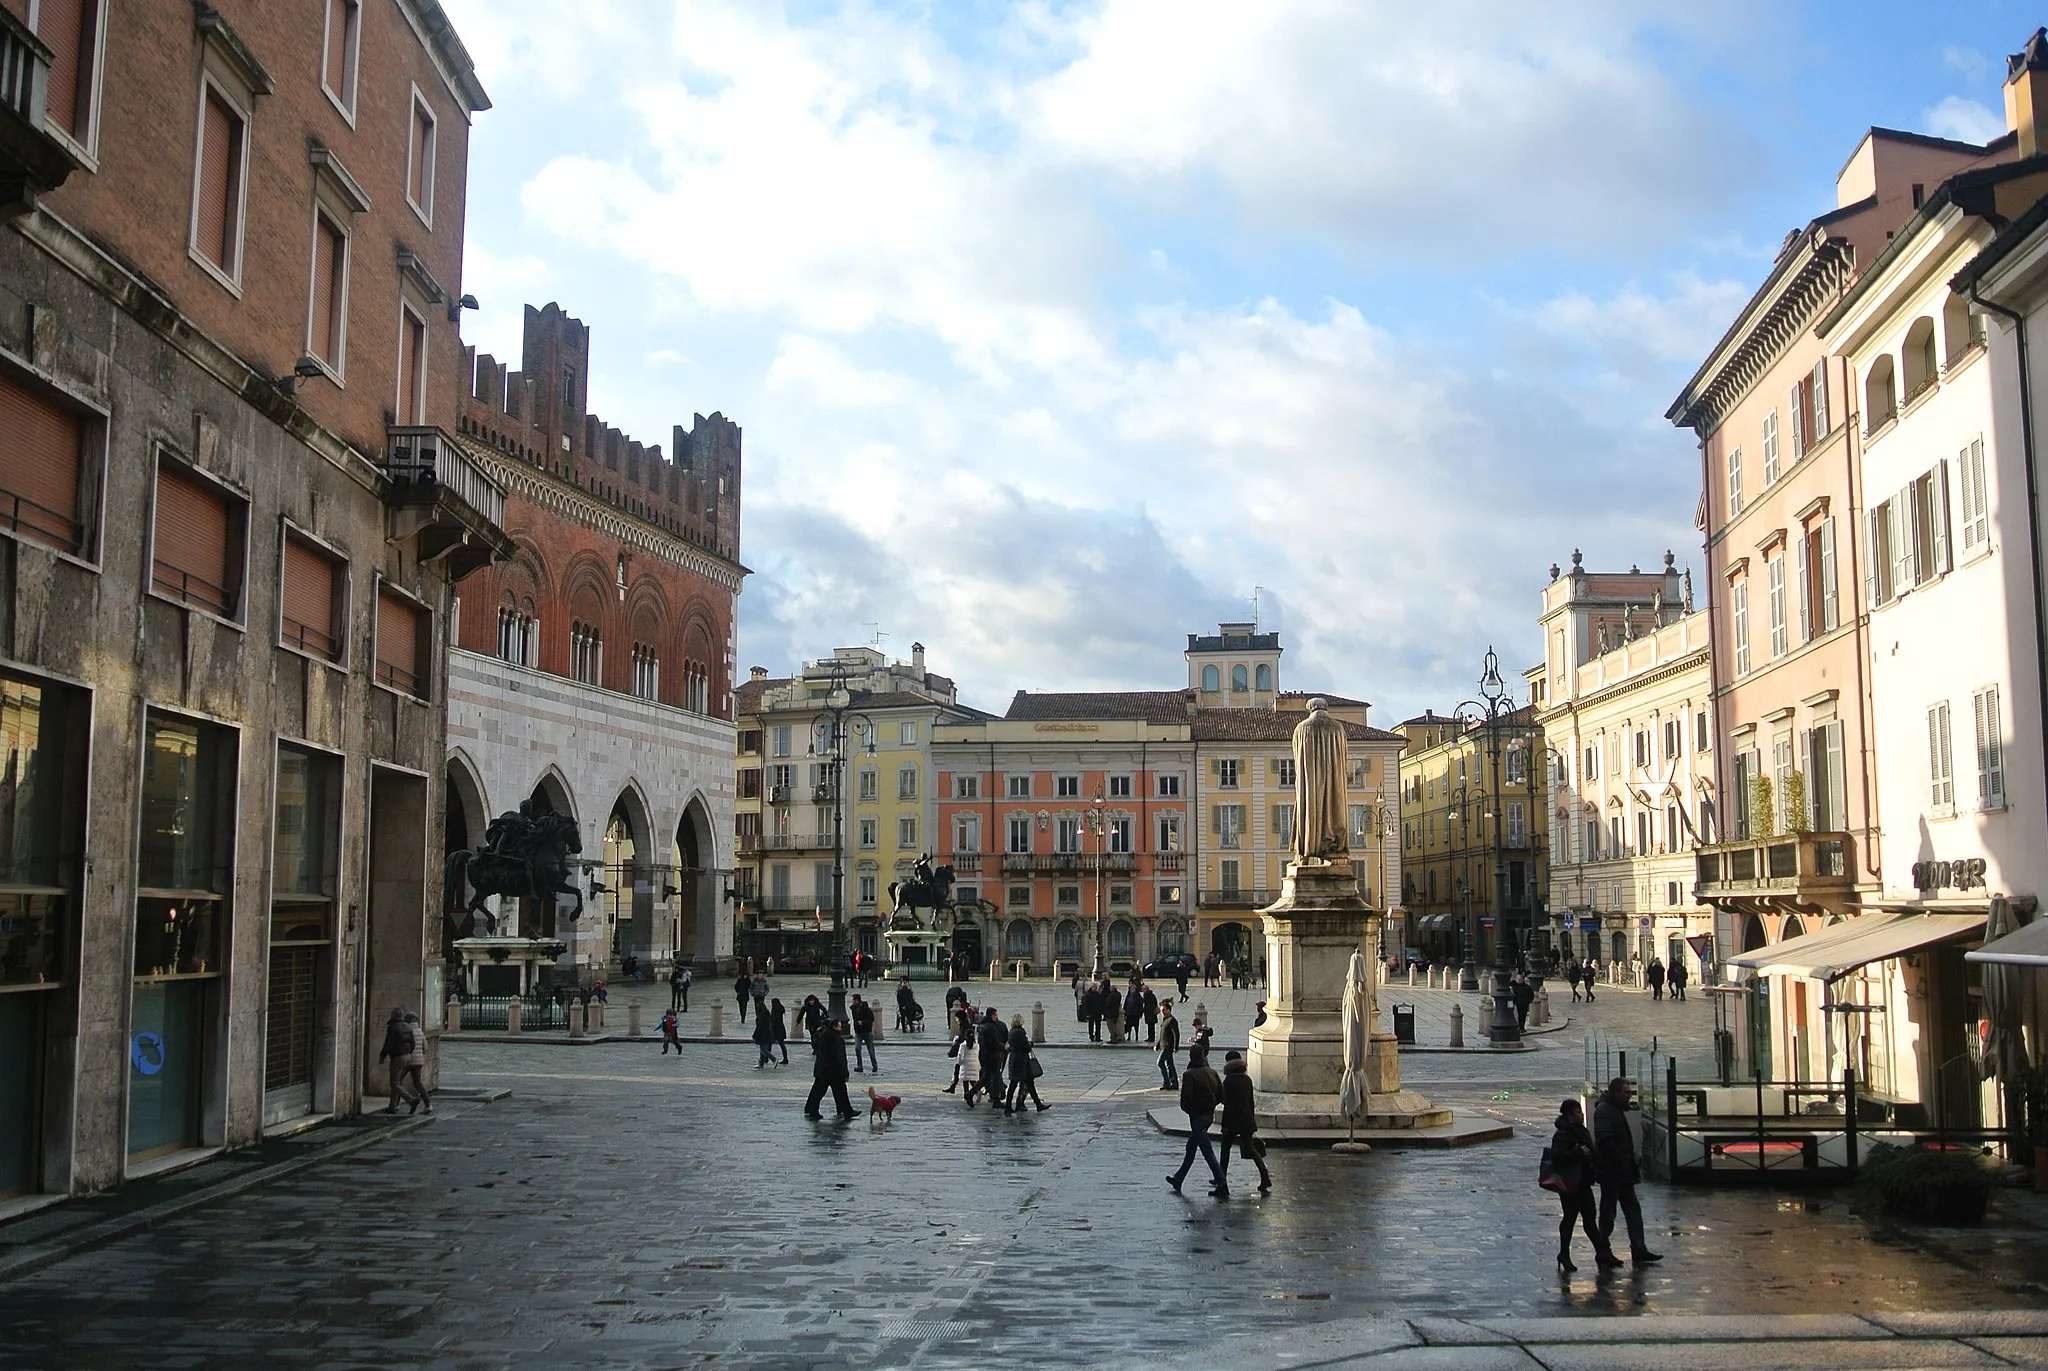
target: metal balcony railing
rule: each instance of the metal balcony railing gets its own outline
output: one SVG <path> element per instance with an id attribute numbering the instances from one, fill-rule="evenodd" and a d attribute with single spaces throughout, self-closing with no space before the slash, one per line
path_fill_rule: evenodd
<path id="1" fill-rule="evenodd" d="M 1279 896 L 1279 891 L 1266 888 L 1221 887 L 1212 889 L 1206 888 L 1198 892 L 1197 905 L 1203 908 L 1259 908 L 1273 903 Z"/>
<path id="2" fill-rule="evenodd" d="M 1121 874 L 1135 872 L 1137 855 L 1129 853 L 1004 853 L 1002 859 L 1004 874 L 1017 875 L 1041 874 L 1062 875 Z"/>
<path id="3" fill-rule="evenodd" d="M 417 490 L 437 488 L 460 499 L 491 525 L 503 527 L 507 494 L 437 426 L 394 426 L 387 431 L 386 472 L 396 484 Z"/>

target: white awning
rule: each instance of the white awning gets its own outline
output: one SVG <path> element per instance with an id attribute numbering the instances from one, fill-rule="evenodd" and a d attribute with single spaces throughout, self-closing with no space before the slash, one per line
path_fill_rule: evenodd
<path id="1" fill-rule="evenodd" d="M 1850 919 L 1820 931 L 1727 958 L 1724 965 L 1768 976 L 1787 976 L 1830 982 L 1868 963 L 1901 956 L 1921 948 L 1978 931 L 1986 923 L 1984 914 L 1897 914 Z"/>
<path id="2" fill-rule="evenodd" d="M 2035 967 L 2048 967 L 2048 919 L 2037 917 L 2033 922 L 2004 937 L 1966 954 L 1966 959 L 1974 962 L 2006 964 Z"/>

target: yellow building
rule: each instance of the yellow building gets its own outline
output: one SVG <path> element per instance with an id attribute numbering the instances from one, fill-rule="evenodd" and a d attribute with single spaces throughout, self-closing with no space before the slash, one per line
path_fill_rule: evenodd
<path id="1" fill-rule="evenodd" d="M 828 954 L 833 916 L 835 860 L 841 863 L 847 950 L 884 955 L 880 934 L 888 912 L 887 886 L 905 877 L 918 857 L 939 848 L 930 743 L 937 724 L 986 717 L 956 703 L 954 682 L 925 670 L 924 646 L 917 644 L 909 662 L 890 662 L 879 649 L 837 648 L 831 657 L 805 663 L 800 675 L 777 679 L 758 667 L 736 693 L 738 740 L 734 891 L 737 901 L 735 953 L 799 966 Z M 827 701 L 836 688 L 847 691 L 847 752 L 844 803 L 834 794 Z"/>
<path id="2" fill-rule="evenodd" d="M 1399 763 L 1403 898 L 1407 948 L 1438 963 L 1473 958 L 1485 967 L 1494 963 L 1496 922 L 1504 912 L 1516 947 L 1542 946 L 1547 894 L 1545 796 L 1534 758 L 1543 757 L 1543 734 L 1530 707 L 1504 712 L 1494 726 L 1428 712 L 1396 726 L 1407 743 Z M 1400 945 L 1390 928 L 1387 946 Z"/>

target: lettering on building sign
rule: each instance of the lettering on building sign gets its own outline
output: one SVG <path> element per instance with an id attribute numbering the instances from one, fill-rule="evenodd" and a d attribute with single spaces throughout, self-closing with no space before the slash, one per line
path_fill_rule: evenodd
<path id="1" fill-rule="evenodd" d="M 1987 865 L 1985 859 L 1958 859 L 1951 861 L 1936 861 L 1916 863 L 1910 868 L 1914 887 L 1923 893 L 1944 889 L 1970 890 L 1984 888 Z"/>
<path id="2" fill-rule="evenodd" d="M 1100 725 L 1079 723 L 1039 723 L 1034 725 L 1034 731 L 1060 733 L 1091 733 L 1100 731 Z"/>

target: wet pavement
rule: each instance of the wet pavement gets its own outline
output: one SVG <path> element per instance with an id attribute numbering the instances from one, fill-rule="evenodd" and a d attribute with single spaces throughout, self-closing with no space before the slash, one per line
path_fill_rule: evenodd
<path id="1" fill-rule="evenodd" d="M 1410 1081 L 1463 1108 L 1494 1112 L 1520 1125 L 1518 1138 L 1457 1153 L 1274 1151 L 1271 1194 L 1241 1189 L 1226 1203 L 1164 1187 L 1181 1149 L 1146 1123 L 1150 1063 L 1107 1048 L 1047 1054 L 1049 1112 L 1008 1119 L 936 1091 L 946 1063 L 937 1044 L 883 1046 L 886 1090 L 906 1096 L 894 1123 L 814 1124 L 799 1117 L 807 1070 L 757 1072 L 750 1044 L 689 1046 L 680 1060 L 641 1043 L 582 1047 L 457 1042 L 446 1045 L 447 1079 L 513 1091 L 495 1104 L 451 1106 L 434 1127 L 397 1136 L 0 1284 L 0 1367 L 514 1367 L 1101 1365 L 1137 1359 L 1191 1365 L 1326 1365 L 1383 1351 L 1366 1365 L 1999 1365 L 1945 1326 L 1908 1345 L 1881 1318 L 1905 1311 L 2033 1310 L 2043 1269 L 2041 1229 L 2005 1215 L 1950 1249 L 1878 1234 L 1834 1196 L 1647 1187 L 1643 1197 L 1662 1265 L 1561 1281 L 1553 1263 L 1557 1204 L 1533 1182 L 1559 1084 L 1580 1074 L 1575 1042 L 1512 1057 L 1423 1056 L 1404 1059 Z M 2006 1352 L 2046 1345 L 2047 1318 L 2003 1327 Z M 1729 1341 L 1780 1327 L 1775 1363 Z M 1967 1260 L 1973 1250 L 2010 1265 L 2011 1279 L 1986 1279 Z M 1615 1361 L 1620 1340 L 1663 1349 Z"/>

